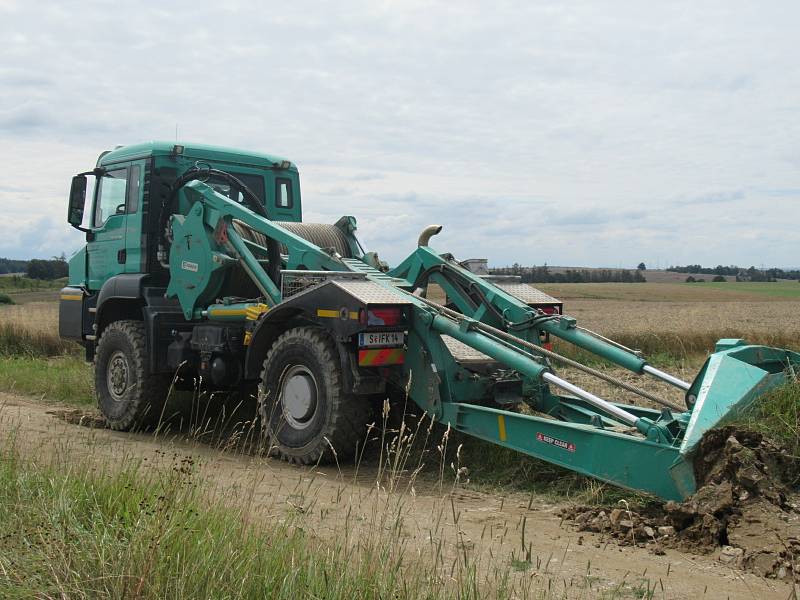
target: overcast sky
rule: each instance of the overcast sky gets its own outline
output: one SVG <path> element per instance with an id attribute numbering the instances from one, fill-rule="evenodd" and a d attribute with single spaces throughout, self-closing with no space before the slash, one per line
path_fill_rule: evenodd
<path id="1" fill-rule="evenodd" d="M 64 222 L 70 176 L 92 167 L 100 150 L 154 138 L 180 140 L 240 147 L 284 156 L 299 164 L 306 221 L 333 222 L 344 213 L 357 216 L 364 245 L 395 263 L 413 249 L 420 228 L 434 222 L 445 226 L 432 245 L 459 258 L 486 257 L 496 266 L 510 263 L 629 267 L 643 260 L 650 266 L 685 263 L 795 266 L 800 260 L 800 2 L 503 2 L 434 4 L 411 2 L 247 2 L 194 0 L 190 2 L 51 2 L 0 0 L 0 207 L 0 256 L 23 258 L 73 252 L 84 239 Z"/>

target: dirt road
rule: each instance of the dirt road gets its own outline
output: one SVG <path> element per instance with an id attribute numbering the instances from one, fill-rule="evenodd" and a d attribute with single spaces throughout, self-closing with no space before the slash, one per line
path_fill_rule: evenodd
<path id="1" fill-rule="evenodd" d="M 531 579 L 534 589 L 552 589 L 562 596 L 590 598 L 619 589 L 619 597 L 789 599 L 794 592 L 790 584 L 761 578 L 723 566 L 714 556 L 696 556 L 670 550 L 658 557 L 646 549 L 616 546 L 593 534 L 573 532 L 557 515 L 562 506 L 520 494 L 498 495 L 478 492 L 462 486 L 440 490 L 437 482 L 398 480 L 393 492 L 391 478 L 382 477 L 375 467 L 302 469 L 271 459 L 213 448 L 196 440 L 177 436 L 156 438 L 151 434 L 128 434 L 70 424 L 47 413 L 55 407 L 23 396 L 0 393 L 0 434 L 5 440 L 14 433 L 20 450 L 33 458 L 55 452 L 63 457 L 76 458 L 105 467 L 135 461 L 168 467 L 181 457 L 193 456 L 208 491 L 223 501 L 245 505 L 253 520 L 300 518 L 308 531 L 314 531 L 322 540 L 329 536 L 358 535 L 370 523 L 378 526 L 397 530 L 406 550 L 424 558 L 438 552 L 443 566 L 452 558 L 469 554 L 486 573 L 512 567 L 515 577 Z"/>

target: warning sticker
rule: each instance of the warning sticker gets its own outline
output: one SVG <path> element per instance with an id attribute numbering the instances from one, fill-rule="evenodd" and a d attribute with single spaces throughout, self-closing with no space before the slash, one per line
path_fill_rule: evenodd
<path id="1" fill-rule="evenodd" d="M 570 452 L 575 452 L 576 448 L 575 444 L 573 443 L 558 439 L 542 433 L 537 431 L 536 438 L 538 441 L 552 445 L 561 448 Z"/>

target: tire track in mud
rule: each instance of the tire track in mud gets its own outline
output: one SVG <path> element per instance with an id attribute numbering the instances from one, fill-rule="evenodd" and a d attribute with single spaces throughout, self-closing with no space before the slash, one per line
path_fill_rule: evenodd
<path id="1" fill-rule="evenodd" d="M 719 562 L 714 556 L 699 556 L 668 547 L 658 556 L 643 547 L 608 544 L 600 535 L 572 530 L 559 515 L 570 504 L 517 493 L 489 493 L 460 485 L 455 487 L 422 477 L 414 480 L 384 478 L 381 486 L 376 483 L 381 474 L 375 466 L 298 468 L 276 460 L 229 450 L 223 451 L 191 439 L 140 433 L 132 434 L 75 425 L 64 420 L 80 421 L 82 413 L 22 396 L 0 393 L 0 436 L 5 440 L 14 439 L 17 449 L 25 456 L 45 460 L 57 455 L 61 461 L 86 461 L 100 471 L 135 461 L 157 468 L 169 468 L 186 456 L 192 456 L 208 497 L 215 503 L 230 503 L 246 509 L 247 517 L 255 522 L 292 519 L 318 540 L 373 534 L 378 530 L 397 537 L 399 546 L 413 558 L 441 561 L 443 578 L 465 555 L 474 562 L 482 580 L 490 587 L 498 573 L 510 569 L 510 577 L 537 590 L 552 590 L 558 597 L 591 598 L 618 588 L 621 596 L 647 589 L 654 590 L 654 598 L 773 598 L 785 600 L 794 592 L 790 583 L 766 579 Z M 48 414 L 56 409 L 66 413 Z"/>

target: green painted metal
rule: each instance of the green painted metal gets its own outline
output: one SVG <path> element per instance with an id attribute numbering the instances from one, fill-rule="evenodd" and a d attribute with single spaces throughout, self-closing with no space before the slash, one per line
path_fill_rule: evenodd
<path id="1" fill-rule="evenodd" d="M 742 345 L 742 340 L 721 340 L 716 347 L 725 348 L 710 355 L 688 393 L 696 399 L 680 449 L 682 455 L 689 455 L 693 453 L 705 432 L 722 425 L 744 414 L 758 398 L 771 389 L 785 382 L 785 371 L 789 369 L 800 370 L 800 354 L 786 350 L 754 345 Z"/>
<path id="2" fill-rule="evenodd" d="M 566 317 L 556 319 L 544 317 L 515 297 L 443 256 L 437 254 L 432 248 L 426 246 L 419 248 L 388 274 L 406 280 L 409 286 L 425 284 L 428 279 L 444 288 L 449 299 L 463 314 L 489 325 L 510 331 L 522 339 L 539 344 L 539 332 L 547 332 L 640 375 L 647 362 L 639 356 L 600 339 L 576 327 L 576 320 Z M 478 304 L 444 276 L 448 271 L 468 282 L 471 289 L 478 290 L 495 310 L 488 310 L 486 303 Z"/>
<path id="3" fill-rule="evenodd" d="M 282 304 L 280 285 L 268 275 L 276 268 L 359 272 L 375 284 L 406 292 L 410 304 L 406 363 L 390 376 L 408 387 L 410 398 L 430 415 L 467 434 L 617 485 L 677 501 L 695 492 L 693 453 L 702 434 L 746 410 L 768 389 L 785 380 L 784 370 L 790 365 L 800 369 L 800 355 L 786 350 L 744 345 L 739 340 L 721 340 L 687 393 L 687 398 L 697 398 L 692 410 L 679 414 L 616 403 L 616 419 L 636 425 L 626 429 L 599 409 L 609 406 L 573 387 L 571 393 L 583 398 L 554 394 L 546 380 L 565 388 L 565 381 L 554 381 L 550 364 L 522 342 L 537 345 L 545 332 L 641 375 L 647 360 L 577 327 L 575 320 L 565 316 L 544 315 L 492 283 L 463 268 L 449 255 L 438 255 L 430 246 L 419 247 L 396 268 L 384 273 L 375 257 L 345 259 L 328 253 L 275 223 L 274 219 L 300 220 L 299 183 L 296 167 L 277 157 L 209 146 L 185 145 L 176 153 L 174 143 L 154 142 L 121 148 L 101 157 L 97 164 L 108 169 L 140 167 L 142 187 L 145 168 L 172 170 L 178 175 L 200 163 L 213 167 L 263 178 L 268 218 L 262 217 L 199 180 L 190 182 L 178 194 L 178 211 L 170 217 L 173 239 L 169 258 L 170 278 L 167 295 L 178 299 L 187 320 L 245 321 L 253 302 L 216 302 L 226 295 L 226 283 L 235 263 L 246 270 L 260 289 L 269 308 Z M 95 232 L 86 254 L 77 253 L 70 262 L 70 283 L 86 283 L 94 290 L 116 272 L 135 272 L 143 256 L 135 254 L 143 224 L 141 208 L 108 218 Z M 448 348 L 444 336 L 451 337 L 496 361 L 488 372 L 465 368 Z M 234 219 L 286 247 L 281 265 L 267 265 L 269 254 L 263 244 L 239 235 L 232 225 Z M 416 296 L 431 283 L 438 283 L 463 316 L 446 315 Z M 523 401 L 546 417 L 525 415 L 487 406 L 500 401 L 501 391 L 516 386 Z M 293 207 L 275 206 L 274 185 L 277 177 L 290 178 L 297 195 Z M 345 216 L 336 224 L 345 234 L 355 257 L 363 256 L 355 236 L 356 220 Z M 131 251 L 131 263 L 110 264 L 120 248 Z M 510 341 L 477 326 L 483 324 L 514 336 Z"/>
<path id="4" fill-rule="evenodd" d="M 245 242 L 238 234 L 233 227 L 226 227 L 226 233 L 228 241 L 243 263 L 243 266 L 257 282 L 257 284 L 262 291 L 268 298 L 269 303 L 272 307 L 281 301 L 281 293 L 276 283 L 271 280 Z"/>
<path id="5" fill-rule="evenodd" d="M 204 226 L 205 209 L 201 203 L 197 203 L 187 215 L 174 215 L 172 219 L 173 243 L 169 259 L 171 277 L 166 293 L 168 297 L 175 297 L 179 299 L 186 320 L 194 319 L 195 311 L 203 309 L 221 295 L 223 285 L 227 271 L 226 267 L 231 266 L 235 261 L 232 257 L 223 252 Z"/>
<path id="6" fill-rule="evenodd" d="M 184 142 L 150 141 L 142 143 L 124 146 L 100 155 L 97 162 L 97 167 L 107 167 L 114 164 L 157 156 L 176 156 L 193 161 L 200 160 L 210 162 L 216 161 L 270 168 L 278 166 L 283 162 L 291 163 L 289 169 L 296 171 L 298 169 L 288 159 L 274 155 L 211 145 L 207 145 Z M 179 154 L 174 153 L 176 146 L 183 149 Z"/>
<path id="7" fill-rule="evenodd" d="M 312 270 L 348 271 L 342 262 L 332 257 L 316 246 L 221 194 L 200 181 L 192 181 L 185 186 L 195 201 L 187 215 L 173 215 L 171 219 L 173 241 L 170 253 L 170 280 L 166 296 L 178 298 L 187 320 L 193 318 L 196 312 L 221 295 L 227 270 L 239 260 L 263 291 L 270 307 L 281 302 L 280 289 L 271 279 L 251 249 L 236 232 L 232 225 L 233 218 L 253 229 L 278 241 L 286 246 L 293 261 L 299 261 Z"/>
<path id="8" fill-rule="evenodd" d="M 83 246 L 71 255 L 68 261 L 68 285 L 73 286 L 88 287 L 87 276 L 87 246 Z"/>
<path id="9" fill-rule="evenodd" d="M 550 370 L 548 366 L 534 360 L 518 349 L 509 347 L 496 341 L 479 331 L 470 328 L 470 319 L 463 319 L 460 324 L 448 318 L 436 315 L 433 319 L 432 328 L 441 333 L 448 335 L 497 360 L 505 365 L 534 380 L 539 380 L 543 373 Z"/>
<path id="10" fill-rule="evenodd" d="M 668 473 L 676 461 L 683 461 L 677 448 L 656 443 L 642 438 L 581 424 L 563 422 L 462 403 L 448 403 L 444 405 L 442 419 L 458 430 L 476 437 L 577 472 L 626 488 L 645 492 L 669 500 L 682 500 L 686 495 Z"/>

